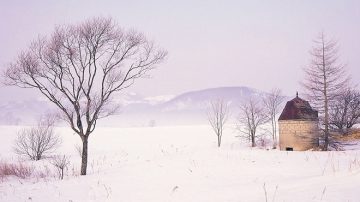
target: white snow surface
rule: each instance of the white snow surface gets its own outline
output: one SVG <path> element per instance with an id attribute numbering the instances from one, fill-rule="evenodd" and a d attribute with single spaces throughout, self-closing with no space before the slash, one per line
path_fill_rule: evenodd
<path id="1" fill-rule="evenodd" d="M 25 201 L 48 202 L 75 202 L 94 201 L 105 202 L 109 201 L 120 202 L 152 201 L 157 202 L 166 201 L 193 202 L 252 201 L 354 201 L 360 201 L 360 151 L 358 147 L 348 151 L 319 152 L 315 151 L 297 152 L 288 152 L 251 148 L 245 143 L 236 138 L 236 134 L 233 129 L 227 128 L 223 137 L 223 144 L 219 149 L 216 145 L 216 137 L 210 127 L 205 125 L 197 126 L 181 126 L 130 128 L 97 128 L 89 140 L 89 159 L 87 176 L 78 176 L 80 158 L 74 146 L 80 144 L 80 138 L 67 128 L 57 128 L 57 132 L 62 136 L 63 143 L 57 152 L 71 156 L 71 164 L 66 172 L 65 180 L 58 180 L 53 175 L 44 178 L 34 177 L 27 179 L 21 179 L 14 177 L 7 178 L 0 182 L 0 201 L 9 202 Z M 12 144 L 20 127 L 10 126 L 0 126 L 1 136 L 0 161 L 16 163 L 19 159 L 12 151 Z M 20 160 L 39 169 L 52 168 L 47 159 L 36 162 Z"/>

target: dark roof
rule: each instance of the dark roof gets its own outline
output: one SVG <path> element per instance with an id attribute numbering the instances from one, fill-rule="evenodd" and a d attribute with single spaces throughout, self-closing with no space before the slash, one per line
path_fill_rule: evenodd
<path id="1" fill-rule="evenodd" d="M 318 120 L 318 113 L 316 110 L 312 109 L 308 101 L 306 101 L 296 96 L 297 97 L 293 99 L 289 101 L 288 101 L 279 118 L 279 120 L 300 120 L 298 119 L 305 120 Z"/>

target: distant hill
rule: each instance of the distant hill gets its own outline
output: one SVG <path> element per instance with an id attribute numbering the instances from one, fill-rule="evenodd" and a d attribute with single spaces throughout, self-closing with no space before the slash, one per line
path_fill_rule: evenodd
<path id="1" fill-rule="evenodd" d="M 232 107 L 236 107 L 242 102 L 250 98 L 259 99 L 266 95 L 266 93 L 260 91 L 252 88 L 246 87 L 221 87 L 217 88 L 213 88 L 196 91 L 187 92 L 180 95 L 162 104 L 163 110 L 169 111 L 173 110 L 177 111 L 186 110 L 192 110 L 190 109 L 197 110 L 207 108 L 208 103 L 212 101 L 220 99 L 224 101 L 229 103 Z"/>
<path id="2" fill-rule="evenodd" d="M 221 99 L 228 102 L 233 113 L 237 113 L 239 104 L 250 98 L 256 99 L 260 99 L 266 95 L 266 93 L 249 87 L 221 87 L 217 88 L 212 88 L 195 91 L 186 92 L 177 96 L 166 95 L 151 97 L 145 97 L 135 93 L 128 93 L 122 96 L 115 97 L 113 102 L 121 105 L 120 111 L 117 114 L 99 121 L 100 124 L 106 126 L 142 126 L 165 125 L 190 124 L 199 124 L 206 123 L 206 111 L 210 102 L 213 100 Z M 0 124 L 5 125 L 24 125 L 33 124 L 42 115 L 56 110 L 52 103 L 43 99 L 35 99 L 18 102 L 14 102 L 0 103 Z"/>

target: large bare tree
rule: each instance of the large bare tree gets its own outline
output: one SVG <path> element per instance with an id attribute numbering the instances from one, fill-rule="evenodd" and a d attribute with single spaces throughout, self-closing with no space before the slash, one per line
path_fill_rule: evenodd
<path id="1" fill-rule="evenodd" d="M 310 52 L 311 56 L 310 64 L 304 69 L 305 73 L 305 78 L 303 82 L 301 82 L 309 98 L 319 111 L 323 121 L 324 129 L 324 144 L 323 149 L 328 150 L 330 132 L 329 131 L 329 111 L 330 103 L 347 87 L 349 78 L 346 74 L 344 65 L 339 62 L 338 49 L 338 45 L 336 41 L 327 38 L 324 33 L 320 33 L 319 37 L 314 41 L 314 45 Z"/>
<path id="2" fill-rule="evenodd" d="M 280 114 L 281 109 L 280 107 L 284 100 L 284 96 L 282 96 L 281 90 L 276 88 L 274 89 L 272 89 L 270 93 L 265 96 L 263 100 L 266 114 L 267 114 L 271 123 L 272 129 L 273 148 L 276 148 L 277 144 L 277 128 L 276 116 L 279 112 Z"/>
<path id="3" fill-rule="evenodd" d="M 221 100 L 218 100 L 210 102 L 210 106 L 208 112 L 208 120 L 217 137 L 218 147 L 220 147 L 225 124 L 227 122 L 229 115 L 229 107 L 227 103 L 225 101 Z"/>
<path id="4" fill-rule="evenodd" d="M 240 112 L 238 120 L 238 129 L 241 133 L 245 135 L 247 139 L 251 142 L 252 147 L 256 147 L 256 139 L 259 135 L 258 133 L 259 127 L 267 122 L 269 118 L 265 112 L 264 108 L 261 102 L 257 101 L 253 99 L 249 99 L 248 101 L 241 104 L 240 107 Z"/>
<path id="5" fill-rule="evenodd" d="M 70 126 L 74 132 L 78 134 L 82 141 L 81 175 L 86 175 L 88 156 L 88 140 L 91 133 L 95 130 L 98 119 L 111 115 L 118 108 L 110 102 L 114 94 L 131 86 L 135 80 L 144 76 L 166 57 L 167 53 L 157 47 L 142 34 L 133 30 L 127 31 L 121 28 L 110 18 L 93 18 L 79 24 L 58 26 L 50 37 L 46 37 L 33 41 L 30 47 L 19 55 L 16 61 L 10 64 L 5 73 L 5 84 L 27 88 L 33 88 L 38 90 L 60 109 L 62 117 Z"/>

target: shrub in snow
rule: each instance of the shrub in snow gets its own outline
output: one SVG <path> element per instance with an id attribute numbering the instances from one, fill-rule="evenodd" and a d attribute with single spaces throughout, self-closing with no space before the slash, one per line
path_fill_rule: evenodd
<path id="1" fill-rule="evenodd" d="M 53 125 L 55 121 L 48 119 L 47 120 L 39 121 L 38 125 L 34 127 L 22 130 L 18 135 L 15 141 L 14 145 L 14 149 L 15 153 L 19 155 L 28 157 L 32 160 L 40 160 L 44 155 L 49 154 L 55 151 L 57 147 L 61 144 L 61 140 L 57 134 L 55 134 Z"/>
<path id="2" fill-rule="evenodd" d="M 18 163 L 19 164 L 0 162 L 0 179 L 2 179 L 8 176 L 15 176 L 23 179 L 31 176 L 34 171 L 34 167 L 25 165 L 26 164 Z"/>
<path id="3" fill-rule="evenodd" d="M 256 142 L 258 147 L 264 149 L 269 149 L 273 143 L 273 145 L 274 145 L 270 136 L 268 135 L 263 135 L 259 136 L 257 141 Z"/>
<path id="4" fill-rule="evenodd" d="M 53 156 L 51 160 L 51 164 L 55 166 L 58 172 L 59 179 L 61 179 L 62 180 L 64 176 L 64 170 L 67 169 L 68 165 L 70 164 L 69 157 L 65 155 L 55 155 L 57 156 Z"/>

